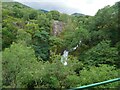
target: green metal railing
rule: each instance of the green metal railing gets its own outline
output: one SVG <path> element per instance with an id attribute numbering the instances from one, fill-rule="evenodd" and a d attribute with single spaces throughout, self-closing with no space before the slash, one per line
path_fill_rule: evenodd
<path id="1" fill-rule="evenodd" d="M 71 89 L 69 90 L 76 90 L 85 89 L 97 86 L 106 84 L 114 82 L 120 81 L 120 78 L 116 78 L 114 79 L 113 79 L 101 82 L 92 84 L 87 85 L 78 87 Z"/>

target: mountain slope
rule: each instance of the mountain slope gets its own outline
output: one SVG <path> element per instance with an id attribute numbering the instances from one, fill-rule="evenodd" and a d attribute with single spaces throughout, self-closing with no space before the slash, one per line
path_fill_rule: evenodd
<path id="1" fill-rule="evenodd" d="M 85 14 L 79 13 L 74 13 L 70 15 L 77 16 L 85 16 Z"/>

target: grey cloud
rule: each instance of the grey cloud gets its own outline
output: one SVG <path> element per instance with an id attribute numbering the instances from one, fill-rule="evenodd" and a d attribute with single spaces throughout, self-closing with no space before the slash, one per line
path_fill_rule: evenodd
<path id="1" fill-rule="evenodd" d="M 49 11 L 52 10 L 58 10 L 60 12 L 70 14 L 77 12 L 79 13 L 77 9 L 72 8 L 68 7 L 65 5 L 63 4 L 65 3 L 59 2 L 22 2 L 25 4 L 33 8 L 38 9 L 44 9 Z"/>

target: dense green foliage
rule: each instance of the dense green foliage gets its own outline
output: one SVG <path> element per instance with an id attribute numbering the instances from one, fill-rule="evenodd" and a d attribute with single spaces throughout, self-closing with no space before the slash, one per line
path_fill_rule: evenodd
<path id="1" fill-rule="evenodd" d="M 110 66 L 110 64 L 114 65 L 116 61 L 117 61 L 119 56 L 118 53 L 117 48 L 113 47 L 110 47 L 110 42 L 108 41 L 103 41 L 101 42 L 97 45 L 94 47 L 90 49 L 86 52 L 85 53 L 81 59 L 82 60 L 84 60 L 82 61 L 88 65 L 93 65 L 97 66 L 99 64 L 109 64 Z"/>
<path id="2" fill-rule="evenodd" d="M 84 16 L 86 15 L 79 16 L 63 14 L 57 11 L 53 11 L 45 12 L 39 10 L 35 10 L 31 8 L 16 2 L 7 3 L 4 2 L 2 6 L 2 49 L 0 53 L 2 53 L 2 74 L 3 88 L 45 88 L 54 89 L 61 88 L 59 89 L 65 88 L 69 89 L 75 87 L 94 83 L 99 82 L 106 80 L 117 78 L 119 77 L 120 69 L 120 20 L 117 18 L 120 17 L 120 2 L 118 2 L 112 6 L 107 6 L 99 10 L 98 11 L 95 16 Z M 77 45 L 81 41 L 80 45 L 78 47 L 75 51 L 69 52 L 68 61 L 68 65 L 64 66 L 60 61 L 61 59 L 61 55 L 65 49 L 71 51 L 71 49 Z M 119 86 L 119 82 L 109 84 L 96 87 L 94 88 L 114 88 Z M 57 25 L 62 27 L 62 31 L 57 35 L 53 34 L 55 27 L 55 22 L 63 24 Z M 1 81 L 1 76 L 0 79 Z"/>

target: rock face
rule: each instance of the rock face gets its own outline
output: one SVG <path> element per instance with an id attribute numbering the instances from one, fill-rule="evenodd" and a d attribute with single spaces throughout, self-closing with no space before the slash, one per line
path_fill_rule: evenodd
<path id="1" fill-rule="evenodd" d="M 63 30 L 64 26 L 64 23 L 60 21 L 53 21 L 53 26 L 52 33 L 54 36 L 58 36 Z"/>

